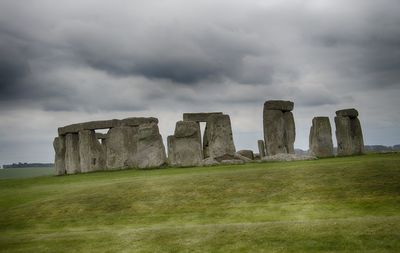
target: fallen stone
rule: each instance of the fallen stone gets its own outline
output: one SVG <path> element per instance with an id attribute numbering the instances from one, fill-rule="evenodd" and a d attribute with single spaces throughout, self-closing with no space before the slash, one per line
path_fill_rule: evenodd
<path id="1" fill-rule="evenodd" d="M 259 153 L 259 157 L 264 157 L 266 155 L 265 150 L 264 140 L 259 140 L 257 141 Z"/>
<path id="2" fill-rule="evenodd" d="M 236 152 L 233 140 L 231 124 L 229 115 L 212 114 L 208 117 L 208 121 L 206 125 L 203 144 L 204 156 L 205 158 L 209 157 L 216 158 L 227 154 L 233 156 Z"/>
<path id="3" fill-rule="evenodd" d="M 290 101 L 276 100 L 269 100 L 264 103 L 264 110 L 279 110 L 284 112 L 288 111 L 292 111 L 294 106 L 294 103 Z"/>
<path id="4" fill-rule="evenodd" d="M 95 130 L 81 130 L 79 133 L 79 144 L 80 164 L 80 168 L 82 173 L 97 171 L 104 170 L 106 167 L 106 151 L 99 141 L 97 140 Z"/>
<path id="5" fill-rule="evenodd" d="M 150 168 L 159 167 L 163 165 L 167 162 L 165 150 L 161 135 L 160 136 L 158 125 L 155 123 L 150 123 L 148 124 L 143 124 L 138 127 L 138 134 L 139 140 L 138 142 L 137 153 L 135 156 L 135 161 L 138 168 Z"/>
<path id="6" fill-rule="evenodd" d="M 208 117 L 212 115 L 221 115 L 224 113 L 220 112 L 210 112 L 208 113 L 184 113 L 183 116 L 183 120 L 186 121 L 204 122 L 206 122 L 208 121 Z"/>
<path id="7" fill-rule="evenodd" d="M 66 149 L 65 144 L 65 136 L 58 136 L 60 137 L 56 137 L 53 142 L 53 146 L 55 151 L 55 174 L 58 175 L 62 175 L 66 174 L 65 163 L 65 153 Z"/>
<path id="8" fill-rule="evenodd" d="M 350 109 L 345 109 L 336 111 L 336 115 L 338 116 L 345 117 L 355 118 L 358 117 L 358 111 L 356 109 L 352 108 Z"/>
<path id="9" fill-rule="evenodd" d="M 220 163 L 220 164 L 225 165 L 237 165 L 246 163 L 242 160 L 238 160 L 234 159 L 236 160 L 222 160 Z"/>
<path id="10" fill-rule="evenodd" d="M 237 153 L 235 153 L 233 161 L 234 160 L 241 160 L 245 162 L 251 162 L 254 160 L 252 159 L 251 159 L 242 155 L 241 155 Z"/>
<path id="11" fill-rule="evenodd" d="M 251 160 L 254 160 L 254 154 L 252 150 L 240 150 L 235 153 L 238 154 L 247 158 Z"/>
<path id="12" fill-rule="evenodd" d="M 334 155 L 333 150 L 332 134 L 330 122 L 328 117 L 314 117 L 312 121 L 312 126 L 310 130 L 309 142 L 309 146 L 310 154 L 314 155 L 318 157 L 330 157 Z"/>
<path id="13" fill-rule="evenodd" d="M 271 156 L 267 156 L 262 158 L 262 161 L 291 161 L 310 160 L 314 160 L 318 159 L 314 156 L 310 155 L 303 155 L 289 154 L 285 154 L 281 153 Z"/>
<path id="14" fill-rule="evenodd" d="M 73 174 L 80 173 L 80 165 L 79 144 L 79 138 L 78 134 L 72 133 L 70 133 L 65 136 L 65 169 L 67 174 Z"/>
<path id="15" fill-rule="evenodd" d="M 212 166 L 219 165 L 220 163 L 214 159 L 210 157 L 209 157 L 205 159 L 203 159 L 202 164 L 202 166 Z"/>

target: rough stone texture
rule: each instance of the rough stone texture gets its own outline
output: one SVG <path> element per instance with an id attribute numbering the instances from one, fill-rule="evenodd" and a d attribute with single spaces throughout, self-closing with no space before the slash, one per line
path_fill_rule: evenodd
<path id="1" fill-rule="evenodd" d="M 106 166 L 107 170 L 120 169 L 130 167 L 134 167 L 135 165 L 133 158 L 137 150 L 138 134 L 138 127 L 120 126 L 119 127 L 111 128 L 107 134 L 108 138 L 104 144 L 106 148 Z"/>
<path id="2" fill-rule="evenodd" d="M 254 160 L 252 159 L 251 159 L 240 154 L 236 153 L 234 155 L 234 159 L 231 160 L 241 160 L 245 162 L 251 162 Z"/>
<path id="3" fill-rule="evenodd" d="M 240 150 L 236 152 L 238 154 L 247 158 L 251 160 L 254 160 L 254 154 L 252 150 Z"/>
<path id="4" fill-rule="evenodd" d="M 295 127 L 294 118 L 292 112 L 285 112 L 283 113 L 284 125 L 285 128 L 284 133 L 284 143 L 286 150 L 286 152 L 290 154 L 294 154 L 295 153 L 294 149 L 295 135 L 296 137 L 295 131 Z"/>
<path id="5" fill-rule="evenodd" d="M 75 174 L 80 172 L 80 166 L 79 145 L 79 138 L 78 134 L 72 133 L 65 135 L 65 169 L 67 174 Z"/>
<path id="6" fill-rule="evenodd" d="M 336 135 L 338 147 L 337 152 L 338 156 L 359 155 L 364 153 L 364 147 L 363 136 L 360 122 L 357 117 L 346 116 L 335 116 L 336 131 Z M 337 115 L 339 111 L 338 110 Z"/>
<path id="7" fill-rule="evenodd" d="M 276 100 L 269 100 L 264 103 L 264 109 L 267 110 L 279 110 L 284 112 L 288 111 L 292 111 L 294 106 L 294 103 L 290 101 Z"/>
<path id="8" fill-rule="evenodd" d="M 287 153 L 284 141 L 285 129 L 284 119 L 283 116 L 283 112 L 279 110 L 264 110 L 264 134 L 266 149 L 266 155 L 274 155 L 280 153 Z"/>
<path id="9" fill-rule="evenodd" d="M 101 140 L 105 140 L 107 138 L 107 134 L 100 133 L 96 133 L 96 138 Z"/>
<path id="10" fill-rule="evenodd" d="M 65 166 L 65 153 L 66 149 L 65 144 L 65 136 L 58 136 L 60 137 L 56 137 L 53 142 L 53 146 L 55 151 L 55 174 L 58 175 L 63 175 L 66 173 Z"/>
<path id="11" fill-rule="evenodd" d="M 358 118 L 353 118 L 355 119 L 351 119 L 351 128 L 353 147 L 353 154 L 357 155 L 364 154 L 364 146 L 363 135 L 362 131 L 361 124 Z"/>
<path id="12" fill-rule="evenodd" d="M 259 153 L 259 157 L 261 157 L 261 158 L 265 156 L 266 155 L 265 150 L 264 140 L 259 140 L 257 141 Z"/>
<path id="13" fill-rule="evenodd" d="M 262 161 L 291 161 L 308 160 L 313 160 L 318 159 L 314 156 L 310 155 L 304 155 L 290 154 L 286 154 L 280 153 L 282 154 L 278 154 L 271 156 L 267 156 L 262 158 Z"/>
<path id="14" fill-rule="evenodd" d="M 209 116 L 204 135 L 203 148 L 205 158 L 209 157 L 216 158 L 226 155 L 235 155 L 235 148 L 233 140 L 231 124 L 229 115 L 223 115 L 215 114 Z"/>
<path id="15" fill-rule="evenodd" d="M 333 151 L 332 132 L 329 117 L 314 117 L 312 121 L 312 125 L 310 131 L 309 142 L 309 146 L 310 154 L 314 155 L 318 157 L 330 157 L 334 155 Z"/>
<path id="16" fill-rule="evenodd" d="M 159 130 L 157 123 L 149 123 L 147 124 L 143 124 L 138 127 L 138 139 L 137 152 L 135 156 L 135 163 L 138 168 L 148 168 L 159 167 L 167 163 L 165 149 Z"/>
<path id="17" fill-rule="evenodd" d="M 202 166 L 210 166 L 219 165 L 220 163 L 214 159 L 210 157 L 209 158 L 203 159 L 202 164 Z"/>
<path id="18" fill-rule="evenodd" d="M 180 121 L 176 123 L 175 133 L 174 136 L 168 136 L 167 142 L 168 144 L 168 161 L 170 165 L 175 166 L 183 167 L 194 166 L 198 166 L 202 164 L 203 157 L 200 133 L 200 128 L 199 124 L 193 121 Z"/>
<path id="19" fill-rule="evenodd" d="M 115 119 L 111 120 L 97 121 L 86 122 L 82 123 L 74 124 L 63 127 L 58 128 L 58 131 L 59 135 L 64 135 L 68 133 L 77 133 L 82 130 L 89 130 L 104 129 L 113 128 L 121 126 L 138 126 L 142 124 L 154 123 L 158 123 L 158 119 L 150 117 L 149 118 L 139 117 L 135 117 L 133 118 L 128 118 L 120 120 Z"/>
<path id="20" fill-rule="evenodd" d="M 210 115 L 221 115 L 224 113 L 220 112 L 210 112 L 208 113 L 184 113 L 183 116 L 183 120 L 186 121 L 204 122 L 207 122 Z"/>
<path id="21" fill-rule="evenodd" d="M 104 170 L 106 166 L 106 153 L 104 148 L 96 138 L 96 134 L 94 130 L 81 130 L 79 133 L 79 144 L 80 164 L 80 168 L 82 173 L 95 171 Z"/>
<path id="22" fill-rule="evenodd" d="M 352 108 L 350 109 L 345 109 L 336 111 L 336 115 L 338 116 L 345 117 L 355 118 L 358 117 L 358 111 L 356 109 Z"/>
<path id="23" fill-rule="evenodd" d="M 242 164 L 246 163 L 242 160 L 238 160 L 234 159 L 236 160 L 223 160 L 219 163 L 221 164 L 226 165 L 235 165 Z"/>

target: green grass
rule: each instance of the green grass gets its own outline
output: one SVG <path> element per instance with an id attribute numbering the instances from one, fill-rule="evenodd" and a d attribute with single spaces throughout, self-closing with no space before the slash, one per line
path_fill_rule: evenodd
<path id="1" fill-rule="evenodd" d="M 43 176 L 47 176 L 54 175 L 54 167 L 25 167 L 21 168 L 12 168 L 0 169 L 0 179 L 21 178 L 27 178 Z"/>
<path id="2" fill-rule="evenodd" d="M 375 154 L 356 157 L 332 158 L 313 161 L 260 163 L 200 168 L 174 168 L 154 170 L 131 170 L 66 176 L 0 180 L 0 251 L 9 252 L 400 252 L 400 154 Z"/>

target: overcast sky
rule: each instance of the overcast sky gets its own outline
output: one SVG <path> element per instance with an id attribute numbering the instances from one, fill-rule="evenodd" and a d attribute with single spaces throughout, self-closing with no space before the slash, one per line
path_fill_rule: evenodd
<path id="1" fill-rule="evenodd" d="M 316 116 L 330 116 L 332 125 L 335 110 L 354 107 L 359 110 L 365 144 L 400 144 L 400 0 L 312 0 L 308 1 L 262 0 L 225 1 L 207 0 L 148 0 L 144 1 L 120 0 L 32 0 L 28 1 L 0 0 L 0 164 L 15 162 L 52 162 L 54 154 L 52 143 L 59 126 L 85 121 L 140 116 L 151 116 L 159 118 L 159 126 L 164 139 L 174 131 L 175 123 L 182 118 L 182 112 L 221 111 L 230 115 L 237 149 L 256 149 L 257 139 L 262 139 L 262 109 L 264 101 L 271 99 L 287 99 L 295 102 L 294 114 L 297 133 L 295 147 L 308 149 L 308 136 L 312 118 Z"/>

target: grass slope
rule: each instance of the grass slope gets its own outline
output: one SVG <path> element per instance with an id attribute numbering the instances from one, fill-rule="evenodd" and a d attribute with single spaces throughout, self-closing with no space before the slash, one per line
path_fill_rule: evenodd
<path id="1" fill-rule="evenodd" d="M 80 175 L 23 179 L 0 180 L 0 251 L 9 252 L 213 252 L 400 252 L 400 154 L 377 154 L 357 157 L 336 158 L 297 162 L 252 164 L 201 168 L 174 168 L 155 170 L 132 170 L 113 172 L 103 172 Z"/>
<path id="2" fill-rule="evenodd" d="M 10 168 L 0 169 L 0 179 L 22 178 L 28 178 L 42 176 L 46 176 L 53 175 L 55 174 L 54 169 L 54 167 L 24 167 L 20 168 Z"/>

